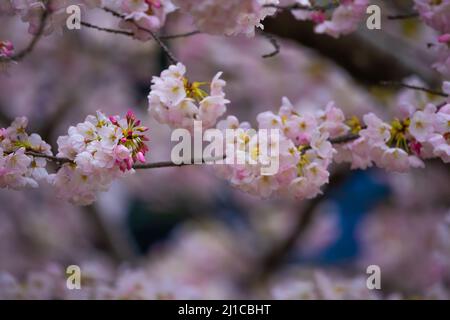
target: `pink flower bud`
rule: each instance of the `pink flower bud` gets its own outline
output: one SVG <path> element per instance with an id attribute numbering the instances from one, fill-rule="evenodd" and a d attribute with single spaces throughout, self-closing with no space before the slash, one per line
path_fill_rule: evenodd
<path id="1" fill-rule="evenodd" d="M 422 147 L 422 144 L 420 142 L 416 141 L 412 141 L 410 144 L 410 147 L 412 151 L 416 154 L 420 156 Z"/>
<path id="2" fill-rule="evenodd" d="M 109 119 L 112 123 L 112 124 L 117 125 L 118 123 L 117 118 L 114 116 L 110 116 Z"/>
<path id="3" fill-rule="evenodd" d="M 161 8 L 162 6 L 161 2 L 158 0 L 146 0 L 146 1 L 149 6 L 153 6 L 155 8 Z"/>
<path id="4" fill-rule="evenodd" d="M 132 110 L 128 110 L 127 114 L 126 115 L 127 120 L 135 120 L 135 116 Z"/>
<path id="5" fill-rule="evenodd" d="M 128 170 L 131 170 L 134 162 L 133 161 L 130 156 L 129 158 L 128 158 L 124 160 Z"/>
<path id="6" fill-rule="evenodd" d="M 449 43 L 450 41 L 450 34 L 444 34 L 438 37 L 438 42 L 441 43 Z"/>
<path id="7" fill-rule="evenodd" d="M 311 18 L 314 23 L 318 24 L 322 23 L 326 20 L 326 16 L 324 12 L 320 11 L 316 11 L 311 14 Z"/>
<path id="8" fill-rule="evenodd" d="M 137 154 L 137 158 L 140 162 L 145 163 L 146 161 L 144 154 L 142 152 L 138 152 Z"/>

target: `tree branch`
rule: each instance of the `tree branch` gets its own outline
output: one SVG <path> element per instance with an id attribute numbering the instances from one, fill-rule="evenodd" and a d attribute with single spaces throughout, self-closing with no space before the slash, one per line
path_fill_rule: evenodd
<path id="1" fill-rule="evenodd" d="M 114 34 L 118 34 L 133 37 L 134 35 L 132 32 L 124 30 L 108 28 L 95 25 L 85 21 L 82 21 L 81 24 L 82 25 L 86 27 L 100 31 L 106 32 Z M 202 32 L 198 30 L 194 30 L 194 31 L 184 33 L 169 35 L 160 35 L 159 38 L 163 40 L 169 40 L 187 37 L 193 36 L 201 33 Z"/>
<path id="2" fill-rule="evenodd" d="M 29 44 L 23 49 L 11 57 L 6 59 L 4 58 L 0 60 L 13 61 L 19 61 L 26 57 L 27 55 L 31 53 L 42 36 L 45 28 L 46 22 L 50 14 L 46 6 L 42 14 L 40 24 L 36 34 L 33 37 Z"/>
<path id="3" fill-rule="evenodd" d="M 319 6 L 321 5 L 313 5 L 309 6 L 305 5 L 301 5 L 300 3 L 295 3 L 290 5 L 282 6 L 284 5 L 268 4 L 264 5 L 264 7 L 275 8 L 279 10 L 287 11 L 294 10 L 316 11 L 325 11 L 330 10 L 336 8 L 340 5 L 339 1 L 332 1 L 334 2 L 326 5 Z"/>
<path id="4" fill-rule="evenodd" d="M 383 81 L 382 80 L 381 85 L 385 86 L 389 86 L 400 87 L 415 90 L 422 91 L 430 94 L 439 96 L 444 97 L 449 97 L 449 95 L 441 91 L 437 90 L 435 90 L 419 86 L 407 84 L 402 82 L 390 81 Z"/>
<path id="5" fill-rule="evenodd" d="M 345 176 L 346 175 L 343 173 L 338 172 L 331 177 L 330 178 L 330 183 L 323 188 L 322 194 L 308 201 L 305 206 L 302 212 L 298 215 L 293 227 L 286 237 L 270 249 L 258 260 L 256 266 L 258 270 L 252 270 L 251 276 L 243 280 L 247 289 L 251 288 L 268 279 L 271 274 L 279 268 L 284 261 L 286 257 L 294 248 L 298 242 L 304 237 L 305 233 L 312 222 L 319 206 L 326 197 L 329 190 L 339 185 Z"/>
<path id="6" fill-rule="evenodd" d="M 390 20 L 402 20 L 415 18 L 419 17 L 419 14 L 416 12 L 412 12 L 410 13 L 400 14 L 392 15 L 388 15 L 387 19 Z"/>
<path id="7" fill-rule="evenodd" d="M 156 33 L 149 29 L 139 26 L 134 20 L 130 19 L 125 19 L 127 18 L 123 15 L 111 9 L 104 7 L 103 6 L 103 10 L 115 16 L 120 18 L 125 21 L 133 23 L 139 30 L 146 32 L 151 35 L 151 36 L 158 44 L 162 49 L 168 58 L 171 63 L 174 64 L 178 63 L 178 61 L 167 46 L 159 37 Z"/>
<path id="8" fill-rule="evenodd" d="M 329 59 L 347 71 L 359 83 L 370 86 L 377 85 L 382 81 L 388 79 L 396 81 L 400 81 L 414 74 L 419 76 L 429 86 L 436 86 L 441 84 L 442 80 L 435 71 L 429 67 L 433 62 L 427 50 L 413 45 L 386 32 L 375 32 L 362 28 L 356 32 L 336 39 L 326 35 L 314 33 L 314 23 L 296 20 L 289 12 L 283 12 L 274 18 L 269 18 L 264 23 L 266 31 L 280 38 L 290 39 L 302 45 L 313 49 L 324 57 Z"/>
<path id="9" fill-rule="evenodd" d="M 101 31 L 102 31 L 115 34 L 119 34 L 129 36 L 133 36 L 133 33 L 128 31 L 113 29 L 97 26 L 84 21 L 82 21 L 81 24 L 82 25 L 89 28 L 94 29 Z"/>
<path id="10" fill-rule="evenodd" d="M 274 48 L 274 50 L 270 53 L 262 55 L 262 58 L 268 58 L 276 56 L 280 51 L 280 46 L 277 40 L 272 34 L 262 31 L 261 30 L 260 34 L 269 40 L 269 41 Z"/>

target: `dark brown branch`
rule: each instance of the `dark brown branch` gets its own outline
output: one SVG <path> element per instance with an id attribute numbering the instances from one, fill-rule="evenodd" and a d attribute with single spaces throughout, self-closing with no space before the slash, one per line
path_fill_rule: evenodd
<path id="1" fill-rule="evenodd" d="M 347 134 L 342 136 L 340 136 L 329 140 L 333 144 L 340 144 L 345 143 L 358 139 L 360 136 L 357 134 Z"/>
<path id="2" fill-rule="evenodd" d="M 150 163 L 134 165 L 133 168 L 137 170 L 144 169 L 162 168 L 169 167 L 179 167 L 184 166 L 195 165 L 197 164 L 195 160 L 193 158 L 190 163 L 186 163 L 176 164 L 171 161 L 158 162 L 154 163 Z M 223 156 L 221 157 L 217 157 L 209 159 L 202 159 L 201 165 L 202 164 L 207 164 L 205 163 L 216 161 L 223 160 L 226 158 Z"/>
<path id="3" fill-rule="evenodd" d="M 179 167 L 197 164 L 194 158 L 190 163 L 186 163 L 176 164 L 171 161 L 155 162 L 153 163 L 137 164 L 132 167 L 137 170 L 148 169 L 160 168 L 173 167 Z M 31 156 L 43 158 L 60 164 L 69 163 L 74 163 L 71 159 L 63 158 L 48 155 L 37 152 L 31 151 L 26 151 L 26 154 Z M 223 160 L 225 158 L 223 157 L 217 157 L 209 159 L 202 159 L 202 164 L 215 161 Z"/>
<path id="4" fill-rule="evenodd" d="M 266 32 L 261 31 L 260 34 L 269 40 L 269 41 L 274 48 L 274 50 L 270 53 L 262 55 L 262 58 L 268 58 L 276 56 L 280 51 L 280 46 L 277 40 L 273 35 Z"/>
<path id="5" fill-rule="evenodd" d="M 301 214 L 299 214 L 293 228 L 285 238 L 275 245 L 264 255 L 258 261 L 256 266 L 257 270 L 252 270 L 252 274 L 243 281 L 245 287 L 248 289 L 258 285 L 262 282 L 263 283 L 281 265 L 286 257 L 292 250 L 298 241 L 300 241 L 312 221 L 317 208 L 324 198 L 325 191 L 323 194 L 309 201 Z"/>
<path id="6" fill-rule="evenodd" d="M 351 34 L 335 39 L 327 35 L 317 34 L 314 30 L 314 24 L 307 21 L 298 21 L 288 12 L 281 12 L 278 16 L 264 20 L 265 30 L 280 39 L 284 38 L 295 41 L 302 45 L 313 49 L 325 58 L 329 59 L 343 68 L 352 76 L 354 80 L 364 85 L 370 86 L 377 85 L 381 81 L 388 79 L 396 81 L 400 81 L 412 75 L 417 75 L 430 87 L 441 85 L 442 80 L 430 66 L 434 61 L 427 50 L 415 47 L 403 39 L 398 38 L 391 34 L 383 32 L 375 32 L 363 28 Z"/>
<path id="7" fill-rule="evenodd" d="M 86 27 L 100 31 L 106 32 L 114 34 L 118 34 L 133 37 L 134 34 L 132 32 L 124 30 L 115 29 L 98 26 L 84 21 L 83 20 L 80 24 Z M 201 33 L 202 32 L 198 30 L 194 30 L 194 31 L 184 33 L 169 35 L 160 35 L 159 38 L 163 40 L 170 40 L 187 37 L 193 36 Z"/>
<path id="8" fill-rule="evenodd" d="M 332 1 L 334 2 L 327 5 L 322 5 L 324 6 L 317 5 L 307 6 L 296 3 L 289 5 L 284 6 L 282 5 L 270 4 L 264 5 L 264 7 L 275 8 L 279 10 L 287 11 L 294 10 L 316 11 L 325 11 L 333 9 L 339 6 L 339 2 L 337 1 Z"/>
<path id="9" fill-rule="evenodd" d="M 62 164 L 67 163 L 73 163 L 73 161 L 69 159 L 65 158 L 55 157 L 57 156 L 52 156 L 48 155 L 33 151 L 26 151 L 25 153 L 28 155 L 40 158 L 44 158 L 48 160 L 52 161 L 56 163 Z"/>
<path id="10" fill-rule="evenodd" d="M 329 190 L 340 184 L 345 176 L 345 173 L 337 172 L 330 179 L 330 183 L 323 188 L 322 194 L 308 201 L 303 210 L 297 217 L 295 224 L 286 237 L 278 243 L 274 245 L 270 250 L 259 259 L 256 266 L 257 270 L 252 270 L 250 277 L 246 278 L 243 282 L 247 289 L 251 288 L 267 280 L 269 276 L 281 266 L 285 259 L 294 248 L 297 243 L 304 237 L 307 230 L 311 224 L 317 211 L 317 209 L 326 197 Z"/>
<path id="11" fill-rule="evenodd" d="M 449 95 L 441 91 L 437 90 L 435 90 L 419 86 L 407 84 L 406 83 L 391 81 L 383 81 L 382 80 L 381 85 L 386 86 L 391 86 L 404 88 L 421 91 L 434 95 L 440 96 L 443 97 L 449 97 Z"/>
<path id="12" fill-rule="evenodd" d="M 159 38 L 163 40 L 171 40 L 175 39 L 188 37 L 196 35 L 201 34 L 201 31 L 197 30 L 195 30 L 193 31 L 179 34 L 167 35 L 160 35 Z"/>
<path id="13" fill-rule="evenodd" d="M 86 27 L 106 32 L 115 34 L 119 34 L 129 36 L 133 36 L 133 33 L 128 31 L 113 29 L 102 27 L 91 24 L 87 22 L 82 21 L 81 24 L 82 25 Z"/>
<path id="14" fill-rule="evenodd" d="M 402 20 L 415 18 L 419 17 L 419 14 L 416 12 L 410 12 L 412 13 L 400 14 L 394 15 L 390 15 L 386 18 L 389 20 Z"/>

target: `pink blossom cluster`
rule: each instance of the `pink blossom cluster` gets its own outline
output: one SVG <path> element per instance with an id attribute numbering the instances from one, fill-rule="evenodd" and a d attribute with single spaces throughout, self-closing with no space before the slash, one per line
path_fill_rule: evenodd
<path id="1" fill-rule="evenodd" d="M 40 153 L 44 155 L 51 155 L 50 146 L 42 140 L 40 136 L 34 133 L 30 135 L 26 134 L 26 129 L 28 122 L 27 118 L 21 117 L 14 120 L 10 127 L 6 128 L 0 128 L 0 188 L 7 188 L 18 189 L 26 187 L 38 187 L 38 181 L 45 181 L 49 178 L 46 168 L 47 159 L 35 157 L 26 152 L 33 152 Z"/>
<path id="2" fill-rule="evenodd" d="M 334 157 L 336 162 L 349 161 L 354 169 L 366 169 L 374 164 L 389 171 L 404 172 L 411 168 L 424 167 L 423 159 L 438 157 L 447 163 L 449 159 L 450 117 L 450 103 L 438 108 L 429 102 L 423 109 L 409 104 L 403 106 L 402 117 L 388 124 L 372 113 L 363 116 L 364 125 L 356 118 L 346 119 L 344 113 L 331 101 L 324 110 L 314 113 L 298 113 L 285 97 L 278 113 L 264 112 L 257 116 L 258 129 L 277 129 L 280 133 L 280 140 L 261 141 L 259 135 L 252 134 L 249 123 L 240 123 L 236 117 L 230 116 L 216 125 L 220 129 L 241 129 L 232 142 L 227 140 L 226 153 L 227 159 L 249 159 L 254 161 L 233 161 L 231 165 L 218 165 L 218 173 L 236 187 L 246 192 L 268 198 L 273 194 L 288 194 L 301 199 L 314 197 L 320 193 L 320 188 L 328 182 L 329 173 L 328 168 Z M 150 105 L 150 112 L 158 121 L 175 127 L 192 128 L 193 120 L 205 120 L 202 103 L 199 112 L 193 98 L 197 95 L 204 96 L 200 93 L 195 93 L 199 86 L 190 84 L 184 77 L 186 70 L 183 65 L 179 64 L 162 72 L 161 78 L 155 76 L 149 97 Z M 210 127 L 225 110 L 222 88 L 224 84 L 215 85 L 216 76 L 211 89 L 218 88 L 220 103 L 213 108 L 213 117 L 209 119 L 206 126 Z M 277 174 L 264 174 L 261 170 L 262 165 L 269 162 L 272 156 L 279 157 L 279 166 Z M 340 145 L 332 146 L 332 139 L 346 135 L 350 132 L 356 136 Z M 277 155 L 270 155 L 261 152 L 262 142 L 267 145 L 276 144 Z M 450 91 L 450 83 L 444 83 L 444 91 Z"/>
<path id="3" fill-rule="evenodd" d="M 344 113 L 330 102 L 324 111 L 301 114 L 295 111 L 288 99 L 284 97 L 282 105 L 278 113 L 274 113 L 269 111 L 261 113 L 257 116 L 258 129 L 276 129 L 280 134 L 279 141 L 269 139 L 268 143 L 260 139 L 258 135 L 251 135 L 244 129 L 234 142 L 230 142 L 235 149 L 228 144 L 226 158 L 238 156 L 242 157 L 239 153 L 244 153 L 244 157 L 253 159 L 256 165 L 249 161 L 244 164 L 235 163 L 218 169 L 221 176 L 230 181 L 232 185 L 246 192 L 264 197 L 268 197 L 274 194 L 287 194 L 299 199 L 312 198 L 321 193 L 320 188 L 328 182 L 329 176 L 328 166 L 332 163 L 333 155 L 336 151 L 328 139 L 347 133 L 349 128 L 345 123 Z M 271 161 L 266 157 L 277 157 L 279 162 L 277 174 L 265 175 L 260 166 Z M 227 120 L 219 122 L 218 128 L 234 128 L 238 125 L 235 117 L 228 117 Z M 274 150 L 278 149 L 280 154 L 265 154 L 260 152 L 263 144 L 270 145 L 279 144 Z M 228 150 L 234 150 L 235 154 L 231 154 Z M 241 123 L 240 127 L 246 128 Z"/>
<path id="4" fill-rule="evenodd" d="M 217 73 L 210 83 L 210 94 L 200 88 L 208 83 L 202 82 L 191 82 L 185 77 L 186 69 L 183 64 L 179 63 L 170 67 L 161 73 L 160 77 L 153 76 L 151 90 L 148 97 L 150 114 L 160 123 L 167 124 L 173 128 L 185 128 L 191 130 L 193 129 L 194 120 L 202 121 L 202 126 L 208 128 L 215 125 L 218 118 L 226 112 L 226 104 L 230 102 L 225 99 L 225 95 L 223 88 L 226 84 L 224 80 L 220 79 L 221 73 Z"/>
<path id="5" fill-rule="evenodd" d="M 276 8 L 266 6 L 279 4 L 279 0 L 230 0 L 226 1 L 220 0 L 174 0 L 174 3 L 184 11 L 191 14 L 197 26 L 201 31 L 213 34 L 231 35 L 244 34 L 248 36 L 254 36 L 255 32 L 255 28 L 263 28 L 262 22 L 267 16 L 275 15 Z"/>
<path id="6" fill-rule="evenodd" d="M 409 109 L 403 119 L 394 119 L 390 124 L 383 121 L 371 112 L 363 117 L 366 128 L 359 132 L 359 138 L 352 142 L 342 146 L 339 159 L 351 162 L 353 168 L 366 169 L 374 164 L 389 171 L 404 172 L 411 168 L 424 167 L 425 165 L 422 159 L 439 158 L 447 164 L 450 160 L 450 147 L 449 143 L 450 125 L 450 103 L 438 108 L 430 102 L 423 110 Z"/>
<path id="7" fill-rule="evenodd" d="M 372 300 L 381 298 L 377 291 L 368 289 L 366 283 L 366 277 L 362 276 L 351 278 L 344 277 L 331 273 L 327 273 L 321 270 L 311 270 L 312 275 L 297 277 L 290 276 L 273 285 L 271 289 L 272 298 L 279 300 L 316 300 L 320 299 L 329 300 Z"/>
<path id="8" fill-rule="evenodd" d="M 21 18 L 23 22 L 27 22 L 29 25 L 28 32 L 35 35 L 41 27 L 42 18 L 45 12 L 49 13 L 44 29 L 44 34 L 48 34 L 64 26 L 69 15 L 66 13 L 66 8 L 71 5 L 77 5 L 81 6 L 99 4 L 100 0 L 50 0 L 46 1 L 40 0 L 4 0 L 2 6 L 0 6 L 0 14 L 18 14 Z"/>
<path id="9" fill-rule="evenodd" d="M 99 112 L 94 116 L 88 116 L 85 121 L 69 128 L 68 135 L 59 137 L 57 141 L 58 145 L 58 152 L 57 156 L 71 160 L 72 162 L 64 164 L 52 178 L 52 182 L 57 189 L 60 197 L 81 205 L 86 205 L 95 201 L 98 191 L 107 191 L 114 179 L 121 177 L 125 172 L 133 170 L 133 165 L 136 161 L 145 162 L 145 154 L 148 149 L 145 143 L 147 139 L 143 133 L 148 129 L 140 125 L 139 121 L 130 110 L 124 119 L 117 117 L 107 118 L 103 113 Z"/>
<path id="10" fill-rule="evenodd" d="M 360 23 L 364 18 L 366 13 L 366 9 L 369 4 L 369 0 L 343 0 L 338 7 L 334 9 L 330 17 L 328 17 L 326 12 L 322 11 L 301 10 L 301 9 L 292 10 L 292 14 L 299 20 L 310 20 L 316 23 L 315 31 L 318 33 L 324 33 L 337 38 L 341 35 L 345 35 L 356 31 Z M 308 0 L 296 0 L 299 4 L 306 7 L 311 6 L 311 2 Z"/>
<path id="11" fill-rule="evenodd" d="M 44 34 L 48 34 L 61 27 L 65 26 L 69 14 L 65 10 L 71 5 L 76 5 L 83 9 L 99 7 L 104 7 L 115 11 L 124 16 L 124 20 L 121 20 L 120 26 L 133 32 L 136 38 L 142 40 L 147 40 L 152 37 L 146 29 L 153 31 L 160 29 L 164 24 L 168 13 L 173 12 L 176 8 L 170 0 L 48 0 L 47 2 L 42 0 L 4 0 L 0 6 L 0 14 L 17 14 L 21 17 L 22 21 L 29 23 L 29 33 L 36 34 L 39 30 L 44 12 L 49 13 L 44 29 Z"/>
<path id="12" fill-rule="evenodd" d="M 450 33 L 450 0 L 415 0 L 415 8 L 419 13 L 423 21 L 427 24 L 432 28 L 436 30 L 441 34 Z"/>
<path id="13" fill-rule="evenodd" d="M 125 29 L 131 30 L 136 38 L 143 41 L 151 39 L 151 34 L 147 30 L 155 31 L 161 28 L 165 22 L 167 14 L 173 12 L 176 8 L 171 0 L 102 0 L 102 6 L 114 10 L 120 14 L 124 15 L 125 19 L 120 22 L 119 26 Z"/>
<path id="14" fill-rule="evenodd" d="M 431 66 L 434 68 L 444 76 L 450 76 L 450 33 L 446 33 L 438 37 L 438 43 L 432 47 L 435 49 L 437 56 L 437 61 Z"/>
<path id="15" fill-rule="evenodd" d="M 14 52 L 14 47 L 11 41 L 0 41 L 0 59 L 3 58 L 11 58 Z"/>

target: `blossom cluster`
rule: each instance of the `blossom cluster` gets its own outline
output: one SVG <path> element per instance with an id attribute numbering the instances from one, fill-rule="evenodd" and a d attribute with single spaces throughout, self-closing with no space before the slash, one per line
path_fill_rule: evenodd
<path id="1" fill-rule="evenodd" d="M 390 124 L 385 122 L 372 113 L 363 116 L 363 123 L 356 117 L 347 119 L 342 111 L 331 101 L 322 112 L 297 112 L 286 97 L 278 113 L 264 112 L 257 116 L 258 129 L 277 129 L 280 135 L 278 140 L 261 141 L 259 135 L 252 134 L 250 124 L 246 122 L 240 123 L 236 117 L 230 116 L 216 124 L 218 129 L 241 129 L 232 141 L 227 140 L 226 151 L 226 159 L 248 159 L 253 161 L 232 161 L 217 166 L 219 175 L 229 181 L 234 186 L 246 192 L 264 197 L 268 197 L 274 194 L 287 194 L 300 199 L 316 197 L 320 192 L 320 188 L 328 182 L 329 174 L 328 166 L 333 162 L 350 162 L 353 169 L 365 169 L 374 165 L 389 171 L 404 172 L 410 168 L 424 167 L 423 159 L 437 157 L 448 163 L 450 152 L 449 140 L 450 136 L 450 103 L 439 107 L 429 103 L 423 108 L 412 105 L 402 106 L 402 117 L 394 119 Z M 194 89 L 184 77 L 186 70 L 183 65 L 179 64 L 162 72 L 161 78 L 155 77 L 149 94 L 150 112 L 158 121 L 175 127 L 192 128 L 194 120 L 207 119 L 207 127 L 212 126 L 225 111 L 221 82 L 219 99 L 222 103 L 214 106 L 212 113 L 214 117 L 204 117 L 201 103 L 200 112 L 188 92 L 195 98 L 198 86 L 194 85 Z M 279 167 L 276 174 L 264 174 L 261 168 L 262 164 L 270 162 L 270 157 L 278 157 Z M 262 143 L 269 145 L 277 144 L 274 150 L 278 150 L 278 154 L 268 155 L 262 151 Z M 334 139 L 345 136 L 349 138 L 343 143 L 333 145 Z M 449 91 L 450 83 L 445 82 L 444 91 Z"/>
<path id="2" fill-rule="evenodd" d="M 167 14 L 173 12 L 176 8 L 171 0 L 102 0 L 102 6 L 111 9 L 124 16 L 124 20 L 119 23 L 119 27 L 132 31 L 135 38 L 144 41 L 151 39 L 151 34 L 145 30 L 155 31 L 161 28 L 165 22 Z"/>
<path id="3" fill-rule="evenodd" d="M 399 119 L 394 119 L 390 124 L 383 121 L 371 112 L 363 117 L 365 128 L 359 132 L 359 138 L 341 147 L 340 159 L 346 159 L 352 163 L 352 168 L 366 169 L 375 163 L 378 167 L 384 168 L 390 171 L 404 172 L 411 168 L 424 167 L 422 159 L 439 158 L 447 164 L 450 160 L 450 147 L 449 143 L 450 125 L 450 103 L 439 108 L 429 102 L 423 110 L 413 108 L 403 110 L 403 117 Z"/>
<path id="4" fill-rule="evenodd" d="M 301 114 L 295 111 L 288 99 L 284 98 L 281 108 L 277 114 L 269 111 L 259 114 L 257 118 L 258 129 L 276 129 L 280 134 L 278 141 L 269 139 L 268 143 L 260 140 L 258 135 L 251 135 L 244 131 L 231 143 L 235 149 L 231 149 L 232 145 L 227 146 L 227 158 L 235 156 L 228 151 L 233 150 L 240 157 L 239 153 L 244 153 L 246 157 L 252 158 L 258 165 L 254 165 L 249 161 L 242 165 L 238 162 L 218 169 L 220 175 L 230 181 L 233 186 L 250 193 L 264 197 L 268 197 L 274 194 L 288 194 L 298 199 L 312 198 L 321 193 L 320 188 L 328 182 L 329 175 L 328 168 L 332 161 L 335 151 L 329 139 L 346 133 L 350 128 L 344 123 L 345 118 L 341 110 L 336 107 L 334 103 L 330 103 L 324 111 Z M 268 163 L 267 155 L 260 152 L 263 144 L 270 145 L 272 150 L 278 150 L 280 154 L 269 154 L 268 157 L 277 157 L 279 162 L 278 172 L 273 175 L 265 175 L 261 168 L 261 164 Z M 235 118 L 230 117 L 218 123 L 218 128 L 233 128 L 237 125 Z M 279 144 L 274 149 L 273 144 Z"/>
<path id="5" fill-rule="evenodd" d="M 438 37 L 438 43 L 432 46 L 437 55 L 435 63 L 431 66 L 434 68 L 444 76 L 450 76 L 450 33 L 446 33 Z"/>
<path id="6" fill-rule="evenodd" d="M 192 130 L 194 120 L 202 121 L 202 125 L 208 128 L 214 126 L 218 118 L 226 112 L 226 104 L 230 102 L 225 99 L 225 95 L 223 88 L 226 84 L 224 80 L 220 79 L 221 73 L 216 74 L 210 84 L 210 94 L 206 93 L 201 87 L 208 83 L 202 82 L 191 82 L 185 77 L 186 69 L 183 64 L 179 63 L 177 65 L 173 65 L 161 73 L 160 77 L 153 76 L 151 90 L 148 97 L 149 103 L 149 112 L 158 122 L 166 124 L 174 128 L 184 128 Z"/>
<path id="7" fill-rule="evenodd" d="M 0 41 L 0 59 L 3 58 L 11 58 L 14 52 L 14 48 L 13 44 L 9 41 Z"/>
<path id="8" fill-rule="evenodd" d="M 40 0 L 6 0 L 0 7 L 0 14 L 17 14 L 21 17 L 22 21 L 29 23 L 29 32 L 34 35 L 40 30 L 43 14 L 47 11 L 48 15 L 43 31 L 44 34 L 48 34 L 64 26 L 69 15 L 65 9 L 71 5 L 76 5 L 84 9 L 89 8 L 104 7 L 115 11 L 119 14 L 125 17 L 120 23 L 120 27 L 131 30 L 136 38 L 142 40 L 148 40 L 151 36 L 146 30 L 156 31 L 164 25 L 167 14 L 177 9 L 170 0 L 50 0 L 46 1 Z"/>
<path id="9" fill-rule="evenodd" d="M 432 0 L 415 0 L 415 8 L 419 13 L 423 21 L 432 28 L 442 34 L 446 33 L 450 33 L 450 0 L 438 0 L 440 1 Z"/>
<path id="10" fill-rule="evenodd" d="M 94 202 L 97 192 L 108 190 L 113 180 L 122 176 L 125 172 L 133 170 L 133 164 L 138 161 L 145 162 L 145 154 L 148 149 L 144 142 L 148 140 L 144 134 L 147 128 L 140 125 L 139 121 L 130 110 L 123 119 L 114 116 L 108 118 L 102 112 L 97 112 L 96 116 L 88 116 L 85 121 L 69 128 L 68 135 L 59 137 L 57 141 L 58 145 L 58 156 L 72 161 L 64 164 L 56 174 L 52 176 L 52 181 L 58 192 L 59 196 L 77 204 L 85 205 Z"/>
<path id="11" fill-rule="evenodd" d="M 148 129 L 144 127 L 130 110 L 123 119 L 117 116 L 106 117 L 102 112 L 97 112 L 96 116 L 88 116 L 84 122 L 69 128 L 68 135 L 59 137 L 57 141 L 58 145 L 58 152 L 57 157 L 53 157 L 50 146 L 42 140 L 38 134 L 28 135 L 25 131 L 28 121 L 25 117 L 18 118 L 7 128 L 0 129 L 0 187 L 18 189 L 28 187 L 38 187 L 38 181 L 46 181 L 53 185 L 57 190 L 59 197 L 81 205 L 87 205 L 94 201 L 98 192 L 108 190 L 113 180 L 120 177 L 126 172 L 133 171 L 133 165 L 138 161 L 145 162 L 145 155 L 148 149 L 145 143 L 148 139 L 144 134 Z M 62 164 L 56 173 L 49 175 L 46 169 L 48 159 Z"/>
<path id="12" fill-rule="evenodd" d="M 341 35 L 345 35 L 356 31 L 360 23 L 364 18 L 366 13 L 366 9 L 369 4 L 369 0 L 344 0 L 339 2 L 339 6 L 329 15 L 324 11 L 318 10 L 307 10 L 297 9 L 291 10 L 292 14 L 299 20 L 311 20 L 316 24 L 315 28 L 315 32 L 320 33 L 324 33 L 337 38 Z M 311 7 L 311 2 L 308 0 L 296 0 L 301 5 L 307 7 Z"/>
<path id="13" fill-rule="evenodd" d="M 37 34 L 41 28 L 42 19 L 46 11 L 48 16 L 43 27 L 43 33 L 48 34 L 64 26 L 65 26 L 68 15 L 66 11 L 66 8 L 71 5 L 78 5 L 83 6 L 88 5 L 99 4 L 99 0 L 50 0 L 46 1 L 40 0 L 6 0 L 0 7 L 0 14 L 18 14 L 23 22 L 27 22 L 29 24 L 28 31 L 32 34 Z"/>
<path id="14" fill-rule="evenodd" d="M 49 177 L 46 168 L 47 159 L 35 157 L 27 152 L 34 152 L 46 155 L 51 155 L 50 147 L 39 135 L 34 133 L 30 135 L 26 134 L 26 129 L 28 122 L 26 118 L 22 117 L 14 120 L 10 127 L 6 128 L 0 128 L 0 188 L 6 188 L 19 189 L 25 187 L 38 187 L 38 181 L 46 181 Z"/>
<path id="15" fill-rule="evenodd" d="M 202 31 L 213 34 L 230 35 L 244 34 L 248 36 L 254 36 L 255 32 L 255 28 L 263 28 L 262 21 L 268 16 L 274 15 L 277 9 L 266 5 L 275 5 L 279 4 L 279 0 L 230 0 L 226 1 L 218 0 L 174 0 L 174 3 L 179 6 L 182 10 L 191 14 L 198 28 Z"/>
<path id="16" fill-rule="evenodd" d="M 446 76 L 450 75 L 450 1 L 446 0 L 439 1 L 425 0 L 415 0 L 415 8 L 419 13 L 422 20 L 429 26 L 438 32 L 439 36 L 438 39 L 438 43 L 433 46 L 437 54 L 437 61 L 432 65 L 436 70 Z"/>
<path id="17" fill-rule="evenodd" d="M 9 41 L 0 41 L 0 73 L 1 73 L 7 69 L 12 60 L 11 59 L 13 56 L 14 52 L 14 48 L 13 44 Z"/>

